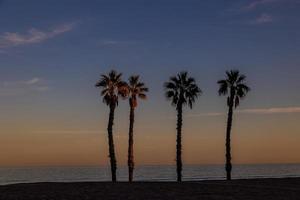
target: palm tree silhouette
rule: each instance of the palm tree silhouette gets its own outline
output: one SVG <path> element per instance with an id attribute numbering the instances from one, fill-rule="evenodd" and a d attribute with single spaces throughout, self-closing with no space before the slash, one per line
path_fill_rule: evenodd
<path id="1" fill-rule="evenodd" d="M 192 109 L 193 104 L 197 98 L 202 92 L 195 82 L 195 78 L 189 77 L 187 72 L 182 72 L 178 74 L 177 75 L 177 76 L 170 77 L 170 78 L 169 82 L 166 82 L 164 86 L 165 88 L 165 94 L 168 100 L 170 100 L 172 105 L 176 107 L 177 113 L 177 139 L 176 152 L 177 174 L 177 181 L 180 182 L 182 181 L 182 146 L 181 142 L 182 134 L 182 112 L 183 106 L 187 105 Z"/>
<path id="2" fill-rule="evenodd" d="M 128 81 L 129 81 L 127 85 L 127 94 L 129 98 L 130 112 L 130 120 L 129 131 L 128 150 L 128 166 L 129 178 L 129 182 L 132 182 L 133 178 L 134 163 L 133 146 L 133 137 L 134 115 L 135 108 L 137 107 L 138 103 L 138 98 L 145 100 L 147 97 L 145 93 L 148 92 L 148 89 L 143 82 L 140 82 L 139 77 L 140 76 L 131 76 Z"/>
<path id="3" fill-rule="evenodd" d="M 232 70 L 230 71 L 226 71 L 226 79 L 222 80 L 219 80 L 217 83 L 219 84 L 219 88 L 218 92 L 220 96 L 225 95 L 223 96 L 228 95 L 227 100 L 227 104 L 229 108 L 228 113 L 227 125 L 226 134 L 226 166 L 225 164 L 226 174 L 227 180 L 231 180 L 231 172 L 232 168 L 231 159 L 231 131 L 232 123 L 233 109 L 237 107 L 239 105 L 240 99 L 243 99 L 250 90 L 250 88 L 244 83 L 247 76 L 240 74 L 238 70 Z"/>
<path id="4" fill-rule="evenodd" d="M 102 97 L 103 95 L 103 101 L 110 109 L 108 125 L 107 129 L 108 133 L 109 150 L 109 154 L 111 167 L 112 182 L 116 182 L 117 180 L 116 175 L 117 165 L 114 147 L 113 133 L 114 111 L 118 104 L 118 97 L 120 96 L 125 97 L 126 95 L 125 89 L 126 87 L 126 83 L 121 80 L 122 73 L 117 73 L 117 72 L 113 70 L 112 70 L 107 74 L 109 75 L 101 75 L 101 79 L 97 82 L 95 86 L 102 89 L 101 94 Z"/>

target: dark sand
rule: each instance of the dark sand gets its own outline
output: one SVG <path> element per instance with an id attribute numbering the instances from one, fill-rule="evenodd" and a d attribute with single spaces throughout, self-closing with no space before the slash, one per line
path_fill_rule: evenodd
<path id="1" fill-rule="evenodd" d="M 106 182 L 97 182 L 67 183 L 43 183 L 21 184 L 10 185 L 4 186 L 0 186 L 0 200 L 58 200 L 94 200 L 110 199 L 133 200 L 150 200 L 158 199 L 163 200 L 204 199 L 225 200 L 229 199 L 254 200 L 260 199 L 264 200 L 268 199 L 273 200 L 300 200 L 300 178 L 291 178 L 289 179 L 266 179 L 244 180 L 234 180 L 229 182 L 223 181 L 182 182 L 184 183 L 166 182 L 139 182 L 130 184 L 123 182 L 114 184 Z"/>

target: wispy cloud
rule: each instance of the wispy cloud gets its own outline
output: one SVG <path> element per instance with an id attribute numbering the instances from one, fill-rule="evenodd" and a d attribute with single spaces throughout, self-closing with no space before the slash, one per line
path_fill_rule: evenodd
<path id="1" fill-rule="evenodd" d="M 2 84 L 6 87 L 13 86 L 20 86 L 24 85 L 22 86 L 31 85 L 35 85 L 41 82 L 42 80 L 43 79 L 36 77 L 34 77 L 28 80 L 14 81 L 6 81 Z"/>
<path id="2" fill-rule="evenodd" d="M 42 80 L 40 78 L 34 77 L 36 78 L 32 78 L 32 79 L 25 82 L 25 83 L 29 85 L 33 85 L 38 83 Z"/>
<path id="3" fill-rule="evenodd" d="M 2 85 L 0 85 L 0 96 L 14 96 L 26 94 L 32 92 L 41 92 L 46 91 L 50 88 L 49 87 L 43 79 L 36 77 L 33 78 L 28 80 L 18 81 L 7 81 L 2 83 Z"/>
<path id="4" fill-rule="evenodd" d="M 225 114 L 221 112 L 210 112 L 208 113 L 193 114 L 189 114 L 185 117 L 191 118 L 198 117 L 209 117 L 222 116 Z"/>
<path id="5" fill-rule="evenodd" d="M 279 8 L 279 4 L 281 6 L 280 7 L 288 5 L 292 5 L 299 4 L 300 0 L 248 0 L 247 3 L 237 8 L 230 9 L 229 11 L 234 12 L 239 15 L 241 14 L 250 13 L 248 12 L 254 13 L 258 11 L 258 10 L 261 11 L 262 9 L 270 13 L 276 14 L 273 11 L 273 9 Z M 274 22 L 274 16 L 266 13 L 264 13 L 251 20 L 245 21 L 248 24 L 255 25 L 262 24 L 266 24 Z"/>
<path id="6" fill-rule="evenodd" d="M 254 0 L 252 1 L 244 7 L 243 6 L 243 10 L 251 10 L 255 9 L 260 6 L 265 5 L 269 5 L 277 2 L 288 1 L 286 0 Z"/>
<path id="7" fill-rule="evenodd" d="M 296 113 L 300 113 L 300 107 L 275 107 L 273 108 L 263 108 L 245 109 L 237 110 L 236 113 L 239 114 L 254 114 L 258 115 L 275 114 L 287 114 Z M 186 116 L 191 118 L 198 117 L 209 117 L 222 116 L 226 115 L 226 113 L 218 112 L 208 112 L 210 113 L 192 114 Z"/>
<path id="8" fill-rule="evenodd" d="M 115 45 L 121 43 L 119 41 L 115 40 L 102 40 L 101 43 L 103 45 Z"/>
<path id="9" fill-rule="evenodd" d="M 102 40 L 99 42 L 100 46 L 109 46 L 124 45 L 130 45 L 135 44 L 138 42 L 131 40 L 115 40 L 109 39 L 106 39 Z"/>
<path id="10" fill-rule="evenodd" d="M 300 1 L 298 0 L 250 0 L 250 3 L 247 4 L 241 8 L 241 11 L 251 11 L 256 9 L 260 7 L 268 7 L 273 5 L 276 4 L 280 3 L 281 4 L 286 4 L 290 3 L 294 4 L 296 3 L 300 3 Z"/>
<path id="11" fill-rule="evenodd" d="M 255 19 L 256 20 L 251 21 L 251 24 L 264 24 L 273 22 L 273 17 L 270 15 L 265 13 L 263 14 L 262 14 Z"/>
<path id="12" fill-rule="evenodd" d="M 65 24 L 58 26 L 57 26 L 52 29 L 47 31 L 41 30 L 34 28 L 29 29 L 26 33 L 8 32 L 6 32 L 2 34 L 0 34 L 0 48 L 14 47 L 16 46 L 32 44 L 39 43 L 47 40 L 67 32 L 71 31 L 75 27 L 76 23 L 67 23 L 69 24 Z"/>
<path id="13" fill-rule="evenodd" d="M 274 108 L 250 109 L 239 110 L 238 113 L 253 114 L 281 114 L 296 113 L 300 113 L 300 107 L 278 107 Z"/>
<path id="14" fill-rule="evenodd" d="M 40 134 L 104 134 L 107 132 L 100 130 L 36 130 L 34 131 L 33 132 L 33 133 Z"/>

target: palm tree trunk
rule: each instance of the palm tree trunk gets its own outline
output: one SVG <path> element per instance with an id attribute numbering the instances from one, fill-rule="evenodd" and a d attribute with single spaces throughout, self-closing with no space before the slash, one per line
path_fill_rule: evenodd
<path id="1" fill-rule="evenodd" d="M 108 125 L 107 132 L 108 130 L 108 135 L 109 149 L 109 153 L 111 168 L 112 182 L 116 182 L 117 180 L 116 175 L 117 165 L 116 160 L 114 147 L 113 134 L 113 129 L 114 113 L 116 106 L 113 102 L 110 106 L 109 120 Z"/>
<path id="2" fill-rule="evenodd" d="M 129 132 L 128 149 L 128 166 L 129 178 L 129 182 L 132 182 L 133 178 L 134 163 L 133 146 L 133 133 L 134 117 L 134 108 L 132 105 L 130 108 L 130 121 Z"/>
<path id="3" fill-rule="evenodd" d="M 231 172 L 232 168 L 231 159 L 231 129 L 232 125 L 233 107 L 233 97 L 230 97 L 229 103 L 228 107 L 229 106 L 227 122 L 226 139 L 226 167 L 225 165 L 226 172 L 226 176 L 227 180 L 231 180 Z"/>
<path id="4" fill-rule="evenodd" d="M 180 102 L 177 108 L 177 142 L 176 149 L 177 173 L 177 181 L 180 182 L 182 181 L 182 134 L 182 105 Z"/>

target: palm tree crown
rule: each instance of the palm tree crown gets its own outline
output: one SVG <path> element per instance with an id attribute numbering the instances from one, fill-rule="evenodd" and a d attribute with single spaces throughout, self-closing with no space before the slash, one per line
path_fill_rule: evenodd
<path id="1" fill-rule="evenodd" d="M 188 77 L 188 73 L 186 72 L 182 72 L 175 76 L 171 77 L 169 82 L 166 82 L 165 85 L 166 93 L 165 93 L 168 100 L 171 100 L 173 106 L 177 107 L 179 104 L 184 105 L 188 105 L 191 109 L 193 104 L 197 98 L 202 92 L 195 82 L 195 79 L 191 77 Z"/>
<path id="2" fill-rule="evenodd" d="M 250 90 L 250 89 L 245 83 L 246 76 L 242 74 L 237 70 L 229 70 L 231 71 L 226 71 L 226 75 L 227 75 L 226 79 L 222 80 L 220 80 L 217 82 L 219 85 L 219 90 L 218 92 L 220 96 L 223 95 L 227 95 L 229 92 L 232 99 L 234 105 L 236 108 L 239 104 L 241 98 L 242 100 Z M 230 96 L 229 98 L 228 96 L 227 101 L 228 106 L 230 106 Z"/>
<path id="3" fill-rule="evenodd" d="M 111 70 L 108 75 L 101 75 L 101 77 L 99 81 L 97 82 L 95 86 L 101 88 L 102 88 L 101 95 L 102 97 L 103 95 L 103 102 L 107 104 L 108 105 L 112 104 L 112 103 L 117 105 L 118 103 L 118 96 L 125 97 L 126 97 L 125 86 L 126 88 L 126 83 L 121 79 L 122 73 L 118 73 L 114 70 Z"/>
<path id="4" fill-rule="evenodd" d="M 140 76 L 134 75 L 136 76 L 131 76 L 127 85 L 127 94 L 129 98 L 130 107 L 131 106 L 135 108 L 137 105 L 137 98 L 144 99 L 148 98 L 146 97 L 148 96 L 144 93 L 148 92 L 148 89 L 143 82 L 140 82 L 139 77 Z"/>

